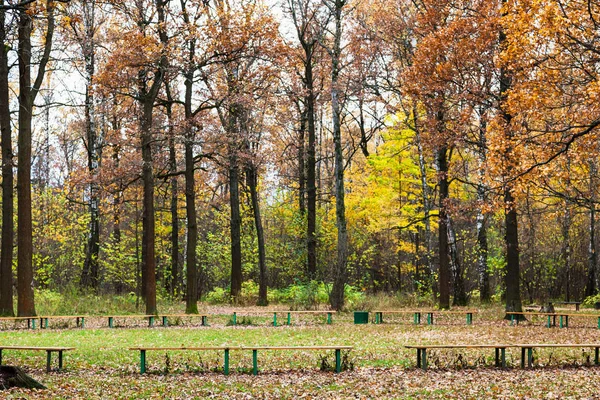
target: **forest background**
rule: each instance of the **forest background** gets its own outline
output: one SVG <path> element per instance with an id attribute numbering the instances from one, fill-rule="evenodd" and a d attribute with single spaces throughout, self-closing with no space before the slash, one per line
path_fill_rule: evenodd
<path id="1" fill-rule="evenodd" d="M 143 298 L 147 315 L 157 313 L 157 299 L 186 299 L 186 312 L 196 313 L 199 299 L 215 302 L 301 302 L 305 308 L 328 302 L 334 310 L 357 304 L 367 292 L 434 299 L 442 309 L 476 300 L 505 302 L 507 311 L 520 311 L 522 301 L 558 299 L 597 302 L 598 281 L 596 220 L 600 110 L 600 2 L 591 0 L 387 0 L 283 0 L 272 4 L 257 0 L 72 0 L 68 1 L 0 0 L 0 121 L 2 156 L 2 224 L 0 255 L 0 314 L 15 314 L 23 316 L 35 315 L 35 296 L 93 294 Z"/>

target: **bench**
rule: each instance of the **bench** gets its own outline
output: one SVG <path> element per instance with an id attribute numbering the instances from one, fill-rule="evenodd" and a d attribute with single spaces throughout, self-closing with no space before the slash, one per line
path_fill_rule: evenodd
<path id="1" fill-rule="evenodd" d="M 78 316 L 40 316 L 39 319 L 40 323 L 40 327 L 41 329 L 48 328 L 48 320 L 51 319 L 68 319 L 75 318 L 77 327 L 85 328 L 85 320 L 86 316 L 80 315 Z"/>
<path id="2" fill-rule="evenodd" d="M 477 345 L 406 345 L 405 348 L 412 349 L 416 349 L 417 353 L 417 368 L 427 370 L 427 349 L 470 349 L 491 348 L 495 348 L 495 366 L 498 367 L 506 368 L 506 359 L 505 354 L 506 348 L 512 347 L 521 349 L 521 368 L 532 367 L 533 361 L 533 348 L 584 348 L 586 347 L 595 349 L 595 357 L 594 361 L 595 365 L 600 365 L 600 343 L 590 344 L 545 344 L 499 344 Z"/>
<path id="3" fill-rule="evenodd" d="M 251 311 L 233 312 L 232 317 L 232 325 L 237 325 L 237 317 L 240 315 L 254 315 L 273 314 L 273 326 L 278 326 L 277 318 L 277 314 L 287 314 L 287 325 L 291 325 L 291 315 L 294 314 L 313 314 L 311 315 L 325 314 L 327 315 L 326 324 L 332 324 L 332 314 L 336 311 L 275 311 L 277 310 L 270 311 L 264 310 L 266 311 Z"/>
<path id="4" fill-rule="evenodd" d="M 209 326 L 208 323 L 208 315 L 206 314 L 162 314 L 158 317 L 162 319 L 162 325 L 166 328 L 169 324 L 168 319 L 171 318 L 187 318 L 200 317 L 201 319 L 201 325 L 204 326 Z"/>
<path id="5" fill-rule="evenodd" d="M 473 310 L 461 311 L 441 311 L 399 310 L 389 310 L 385 311 L 374 311 L 375 317 L 375 324 L 383 323 L 383 313 L 396 314 L 413 314 L 413 320 L 416 325 L 421 323 L 421 314 L 427 314 L 427 324 L 431 326 L 434 322 L 434 313 L 443 314 L 441 315 L 450 314 L 466 314 L 466 324 L 471 326 L 473 319 L 473 314 L 478 312 Z"/>
<path id="6" fill-rule="evenodd" d="M 531 312 L 509 312 L 505 313 L 510 316 L 511 325 L 518 324 L 520 319 L 515 316 L 521 315 L 526 316 L 540 316 L 547 317 L 546 327 L 558 326 L 557 325 L 556 319 L 559 318 L 559 328 L 567 328 L 569 323 L 569 318 L 577 317 L 588 318 L 597 318 L 598 328 L 600 330 L 600 315 L 596 314 L 585 314 L 581 313 L 577 314 L 573 313 L 557 312 L 553 313 Z"/>
<path id="7" fill-rule="evenodd" d="M 146 351 L 224 351 L 224 374 L 229 375 L 229 354 L 231 350 L 251 350 L 253 354 L 253 375 L 258 375 L 258 351 L 276 351 L 280 350 L 301 351 L 310 351 L 331 350 L 335 350 L 335 369 L 336 373 L 341 372 L 341 350 L 351 350 L 353 346 L 258 346 L 254 347 L 236 346 L 211 346 L 207 347 L 133 347 L 128 350 L 140 351 L 140 374 L 146 373 Z"/>
<path id="8" fill-rule="evenodd" d="M 51 356 L 53 352 L 58 352 L 58 369 L 59 371 L 63 369 L 63 352 L 75 349 L 71 347 L 42 347 L 20 346 L 0 346 L 0 365 L 2 365 L 2 352 L 5 350 L 13 350 L 36 351 L 47 351 L 46 366 L 46 372 L 51 372 Z"/>
<path id="9" fill-rule="evenodd" d="M 27 321 L 28 328 L 31 329 L 36 329 L 36 321 L 38 317 L 36 316 L 31 316 L 27 317 L 0 317 L 0 321 Z"/>
<path id="10" fill-rule="evenodd" d="M 521 347 L 521 367 L 525 368 L 527 360 L 527 367 L 532 367 L 533 359 L 533 348 L 584 348 L 586 347 L 595 349 L 595 357 L 594 361 L 595 365 L 599 365 L 600 363 L 599 355 L 600 351 L 600 343 L 593 344 L 515 344 L 510 347 Z"/>
<path id="11" fill-rule="evenodd" d="M 578 311 L 580 310 L 580 304 L 582 304 L 582 302 L 580 301 L 560 301 L 562 302 L 557 302 L 553 304 L 568 305 L 575 305 L 575 310 Z"/>
<path id="12" fill-rule="evenodd" d="M 148 321 L 148 326 L 153 328 L 154 324 L 155 318 L 157 318 L 157 315 L 138 315 L 132 314 L 134 315 L 119 315 L 107 316 L 108 320 L 108 327 L 110 328 L 114 328 L 114 320 L 118 318 L 119 319 L 130 319 L 134 318 L 141 319 L 147 319 Z"/>
<path id="13" fill-rule="evenodd" d="M 506 348 L 511 347 L 510 345 L 504 344 L 491 344 L 487 345 L 406 345 L 405 348 L 412 349 L 416 349 L 417 353 L 417 367 L 426 370 L 427 368 L 427 349 L 478 349 L 495 348 L 495 366 L 498 367 L 506 368 L 506 358 L 505 354 Z"/>

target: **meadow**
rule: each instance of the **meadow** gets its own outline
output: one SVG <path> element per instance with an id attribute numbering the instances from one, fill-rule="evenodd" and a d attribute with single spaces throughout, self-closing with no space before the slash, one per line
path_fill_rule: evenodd
<path id="1" fill-rule="evenodd" d="M 202 327 L 199 319 L 173 318 L 168 327 L 147 327 L 144 320 L 121 320 L 114 329 L 107 328 L 105 318 L 89 318 L 84 329 L 75 328 L 74 321 L 51 320 L 48 329 L 29 330 L 22 324 L 4 324 L 0 333 L 0 345 L 73 346 L 76 350 L 66 353 L 64 371 L 45 373 L 45 353 L 4 351 L 4 364 L 20 366 L 46 386 L 47 390 L 12 389 L 1 394 L 6 399 L 52 399 L 241 398 L 580 398 L 588 398 L 600 395 L 600 368 L 593 365 L 593 349 L 545 349 L 534 351 L 534 368 L 521 370 L 519 349 L 507 350 L 507 370 L 494 367 L 493 350 L 442 350 L 429 352 L 429 371 L 416 369 L 416 354 L 403 345 L 420 343 L 437 344 L 514 343 L 598 343 L 599 332 L 594 320 L 573 318 L 567 328 L 546 328 L 540 317 L 514 327 L 504 320 L 501 307 L 487 307 L 477 314 L 469 327 L 461 315 L 448 315 L 437 318 L 434 325 L 413 325 L 412 315 L 386 316 L 383 324 L 354 325 L 352 313 L 335 314 L 332 325 L 325 324 L 323 316 L 295 316 L 291 326 L 272 326 L 272 316 L 253 316 L 240 319 L 245 325 L 231 326 L 230 307 L 209 307 L 204 311 L 221 314 L 209 318 L 210 326 Z M 252 376 L 252 351 L 231 352 L 230 376 L 223 375 L 223 351 L 157 351 L 148 353 L 148 374 L 139 374 L 139 353 L 127 348 L 138 346 L 176 347 L 183 346 L 259 346 L 352 345 L 355 349 L 343 353 L 343 372 L 336 374 L 331 370 L 334 360 L 332 351 L 259 351 L 259 375 Z"/>

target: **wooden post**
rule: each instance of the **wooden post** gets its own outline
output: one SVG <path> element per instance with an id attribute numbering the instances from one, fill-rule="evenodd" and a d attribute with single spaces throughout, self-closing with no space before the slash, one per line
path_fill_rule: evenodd
<path id="1" fill-rule="evenodd" d="M 341 371 L 341 350 L 339 349 L 335 349 L 336 368 L 336 373 L 340 373 Z"/>
<path id="2" fill-rule="evenodd" d="M 145 349 L 141 349 L 140 352 L 140 373 L 143 374 L 146 372 L 146 351 Z"/>
<path id="3" fill-rule="evenodd" d="M 257 375 L 258 373 L 257 356 L 257 350 L 255 349 L 253 349 L 253 375 Z"/>
<path id="4" fill-rule="evenodd" d="M 227 348 L 225 349 L 224 350 L 224 373 L 225 375 L 229 375 L 229 349 Z"/>

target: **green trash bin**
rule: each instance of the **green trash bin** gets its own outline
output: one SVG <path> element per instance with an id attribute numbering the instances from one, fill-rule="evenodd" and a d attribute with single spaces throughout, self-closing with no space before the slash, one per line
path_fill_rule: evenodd
<path id="1" fill-rule="evenodd" d="M 365 311 L 355 311 L 354 314 L 354 324 L 368 324 L 369 320 L 369 312 Z"/>

